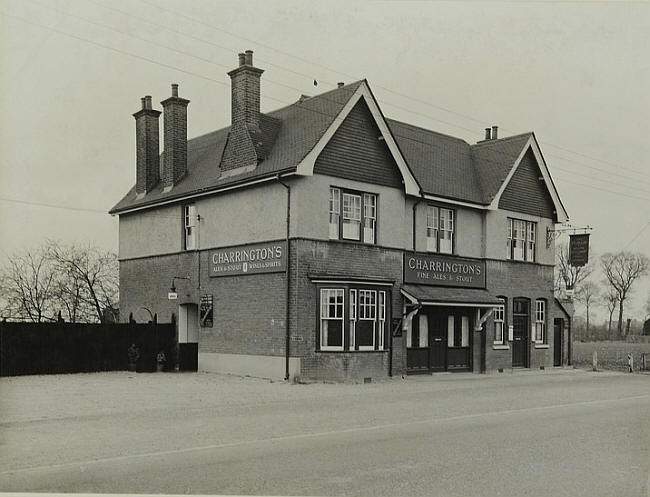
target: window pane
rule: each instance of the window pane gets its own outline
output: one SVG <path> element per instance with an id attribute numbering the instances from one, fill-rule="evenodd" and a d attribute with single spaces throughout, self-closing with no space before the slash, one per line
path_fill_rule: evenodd
<path id="1" fill-rule="evenodd" d="M 374 321 L 367 321 L 369 320 L 361 321 L 361 320 L 357 322 L 356 331 L 356 342 L 357 346 L 362 347 L 374 347 Z"/>
<path id="2" fill-rule="evenodd" d="M 356 221 L 350 220 L 344 218 L 343 223 L 343 238 L 347 239 L 351 239 L 358 240 L 360 236 L 360 221 Z"/>
<path id="3" fill-rule="evenodd" d="M 452 315 L 448 316 L 448 346 L 451 347 L 455 346 L 454 333 L 454 317 L 455 316 Z"/>
<path id="4" fill-rule="evenodd" d="M 461 333 L 462 331 L 461 346 L 464 347 L 468 347 L 469 345 L 469 320 L 467 316 L 462 316 L 461 319 Z"/>
<path id="5" fill-rule="evenodd" d="M 420 335 L 419 340 L 419 347 L 428 347 L 428 316 L 425 314 L 418 314 L 419 324 Z"/>
<path id="6" fill-rule="evenodd" d="M 322 320 L 322 338 L 321 345 L 325 347 L 342 347 L 343 343 L 343 324 L 341 320 Z"/>

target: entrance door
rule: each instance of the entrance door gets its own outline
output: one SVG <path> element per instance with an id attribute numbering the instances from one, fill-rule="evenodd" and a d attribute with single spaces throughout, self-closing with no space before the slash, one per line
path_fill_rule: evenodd
<path id="1" fill-rule="evenodd" d="M 429 373 L 429 347 L 428 316 L 424 311 L 420 311 L 420 313 L 415 315 L 407 331 L 407 372 L 412 373 Z"/>
<path id="2" fill-rule="evenodd" d="M 471 365 L 470 361 L 471 351 L 471 347 L 470 318 L 467 314 L 467 310 L 456 310 L 448 309 L 445 316 L 447 335 L 447 366 L 449 370 L 469 370 Z"/>
<path id="3" fill-rule="evenodd" d="M 561 318 L 555 318 L 554 321 L 554 366 L 562 366 L 562 348 L 563 338 L 564 320 Z"/>
<path id="4" fill-rule="evenodd" d="M 178 333 L 179 351 L 179 369 L 182 371 L 198 371 L 198 345 L 199 337 L 198 306 L 195 304 L 182 304 L 179 308 Z"/>
<path id="5" fill-rule="evenodd" d="M 529 302 L 525 299 L 514 299 L 513 304 L 513 332 L 512 355 L 512 367 L 528 367 L 528 354 L 529 318 Z"/>
<path id="6" fill-rule="evenodd" d="M 440 313 L 429 313 L 430 331 L 430 369 L 433 373 L 447 370 L 447 332 L 446 321 L 444 315 Z"/>

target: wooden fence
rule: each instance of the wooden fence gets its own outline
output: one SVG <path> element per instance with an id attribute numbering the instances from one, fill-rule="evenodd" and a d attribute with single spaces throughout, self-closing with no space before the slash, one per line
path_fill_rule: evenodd
<path id="1" fill-rule="evenodd" d="M 173 370 L 177 359 L 177 338 L 174 324 L 116 324 L 40 323 L 17 323 L 1 322 L 0 327 L 0 376 L 8 376 L 38 374 L 52 374 L 126 370 L 129 362 L 128 349 L 134 343 L 139 350 L 140 356 L 136 364 L 137 372 L 156 371 L 158 352 L 164 352 L 166 360 L 164 366 L 164 370 Z"/>

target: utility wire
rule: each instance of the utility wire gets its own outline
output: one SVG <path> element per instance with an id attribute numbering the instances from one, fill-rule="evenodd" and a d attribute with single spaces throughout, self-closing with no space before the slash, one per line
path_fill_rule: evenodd
<path id="1" fill-rule="evenodd" d="M 67 32 L 38 23 L 33 22 L 20 17 L 5 13 L 9 17 L 11 17 L 25 23 L 52 30 L 64 36 L 67 36 L 81 41 L 85 41 L 96 46 L 149 62 L 164 67 L 182 72 L 197 77 L 211 81 L 224 86 L 230 86 L 226 83 L 191 71 L 187 71 L 183 69 L 145 57 L 99 43 L 89 39 L 71 34 Z M 571 181 L 565 180 L 570 183 L 576 184 L 597 190 L 632 198 L 643 200 L 649 200 L 649 199 L 598 188 L 593 186 Z M 326 113 L 306 107 L 302 109 L 321 114 L 333 119 L 334 121 L 343 119 L 335 115 Z M 413 141 L 421 143 L 430 147 L 435 145 L 409 137 L 393 133 L 396 136 Z M 291 105 L 291 103 L 265 94 L 266 98 L 280 102 L 284 104 Z M 318 98 L 323 98 L 322 95 Z"/>
<path id="2" fill-rule="evenodd" d="M 623 249 L 624 250 L 626 250 L 642 233 L 646 229 L 650 226 L 650 221 L 648 221 L 634 237 L 627 243 Z"/>
<path id="3" fill-rule="evenodd" d="M 162 10 L 207 27 L 215 31 L 221 32 L 229 35 L 261 46 L 297 60 L 316 66 L 324 68 L 328 71 L 343 75 L 357 80 L 362 79 L 313 61 L 285 51 L 281 50 L 259 41 L 253 40 L 215 26 L 181 12 L 175 11 L 150 1 L 146 0 L 140 0 L 140 2 L 153 7 L 158 10 Z M 424 100 L 418 99 L 413 97 L 379 85 L 373 85 L 379 88 L 404 98 L 436 108 L 478 123 L 485 123 L 485 120 L 480 120 L 475 118 L 432 103 Z M 542 142 L 547 145 L 592 160 L 630 171 L 634 173 L 643 175 L 647 177 L 649 171 L 644 171 L 619 165 L 597 158 L 548 142 Z M 269 63 L 274 66 L 298 74 L 309 77 L 308 75 L 294 71 L 284 67 Z M 471 130 L 457 125 L 444 122 L 446 124 L 475 133 L 475 130 Z M 511 133 L 516 133 L 516 132 L 503 127 L 502 129 Z M 396 105 L 385 102 L 381 102 L 390 105 Z M 402 108 L 403 110 L 412 111 Z"/>

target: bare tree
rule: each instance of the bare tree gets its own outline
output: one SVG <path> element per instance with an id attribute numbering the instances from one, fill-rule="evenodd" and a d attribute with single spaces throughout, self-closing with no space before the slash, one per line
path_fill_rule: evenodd
<path id="1" fill-rule="evenodd" d="M 93 317 L 103 323 L 106 315 L 105 310 L 114 308 L 118 299 L 118 263 L 116 254 L 95 247 L 74 245 L 66 246 L 54 241 L 48 241 L 48 252 L 58 270 L 62 273 L 67 275 L 68 279 L 65 285 L 65 293 L 70 301 L 74 302 L 74 298 L 79 297 L 79 306 L 74 309 L 83 311 L 85 305 L 91 307 Z"/>
<path id="2" fill-rule="evenodd" d="M 646 256 L 642 254 L 622 251 L 615 253 L 607 253 L 601 256 L 601 266 L 610 287 L 615 291 L 618 298 L 618 306 L 619 310 L 617 331 L 618 337 L 622 337 L 623 333 L 623 318 L 624 304 L 631 290 L 632 285 L 638 278 L 643 276 L 647 273 L 650 266 L 650 259 Z"/>
<path id="3" fill-rule="evenodd" d="M 54 292 L 55 270 L 45 250 L 40 249 L 26 250 L 21 254 L 16 254 L 8 257 L 7 265 L 3 268 L 0 278 L 1 285 L 4 290 L 2 294 L 2 310 L 3 318 L 7 318 L 27 320 L 34 322 L 42 322 L 46 320 L 52 320 L 55 312 Z"/>
<path id="4" fill-rule="evenodd" d="M 590 313 L 589 315 L 590 306 L 597 300 L 599 293 L 599 287 L 594 282 L 590 281 L 583 281 L 578 291 L 576 292 L 575 297 L 576 300 L 584 305 L 586 310 L 586 328 L 587 334 L 589 334 L 590 328 Z"/>
<path id="5" fill-rule="evenodd" d="M 608 324 L 608 338 L 612 338 L 611 330 L 612 326 L 613 314 L 615 310 L 618 305 L 618 293 L 611 287 L 607 286 L 607 291 L 601 295 L 601 301 L 606 305 L 608 312 L 609 317 Z M 603 284 L 610 285 L 606 280 Z"/>
<path id="6" fill-rule="evenodd" d="M 578 290 L 581 283 L 591 275 L 594 269 L 593 260 L 593 256 L 590 250 L 589 261 L 586 266 L 571 266 L 569 259 L 569 252 L 567 244 L 558 244 L 556 252 L 556 265 L 555 290 L 562 293 L 566 290 Z"/>

